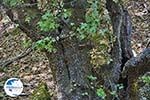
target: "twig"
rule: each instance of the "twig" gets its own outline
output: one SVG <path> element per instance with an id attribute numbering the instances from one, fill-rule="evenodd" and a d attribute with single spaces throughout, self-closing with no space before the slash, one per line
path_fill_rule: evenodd
<path id="1" fill-rule="evenodd" d="M 32 3 L 34 4 L 27 3 L 26 4 L 18 5 L 17 4 L 16 8 L 20 8 L 31 7 L 35 6 L 39 3 Z"/>
<path id="2" fill-rule="evenodd" d="M 147 49 L 150 45 L 150 38 L 147 43 L 146 47 Z"/>
<path id="3" fill-rule="evenodd" d="M 14 23 L 10 22 L 8 22 L 0 31 L 0 35 L 1 35 L 5 32 L 8 27 L 10 27 L 10 25 Z"/>
<path id="4" fill-rule="evenodd" d="M 4 61 L 0 62 L 0 66 L 3 67 L 7 66 L 14 62 L 15 61 L 16 61 L 25 57 L 31 53 L 33 51 L 34 47 L 32 45 L 31 47 L 27 49 L 23 52 L 17 56 L 10 59 L 8 59 Z"/>

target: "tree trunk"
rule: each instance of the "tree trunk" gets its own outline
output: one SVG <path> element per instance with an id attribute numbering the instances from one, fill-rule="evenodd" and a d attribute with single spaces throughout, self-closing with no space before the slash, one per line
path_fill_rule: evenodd
<path id="1" fill-rule="evenodd" d="M 52 63 L 56 65 L 52 68 L 54 73 L 53 74 L 55 78 L 57 86 L 57 94 L 58 100 L 100 100 L 100 98 L 97 98 L 95 91 L 91 88 L 88 80 L 87 77 L 91 73 L 90 71 L 90 67 L 91 67 L 88 55 L 88 49 L 83 49 L 82 51 L 79 47 L 79 44 L 77 40 L 78 39 L 66 39 L 68 40 L 63 40 L 58 42 L 57 47 L 57 52 L 52 56 L 51 54 L 47 53 L 47 57 L 50 58 L 50 62 L 55 61 Z M 49 66 L 52 67 L 52 66 L 53 65 Z"/>
<path id="2" fill-rule="evenodd" d="M 63 22 L 61 26 L 60 24 L 61 30 L 56 31 L 58 32 L 53 34 L 55 34 L 55 38 L 59 37 L 55 45 L 56 49 L 57 49 L 56 53 L 51 53 L 45 50 L 44 50 L 46 54 L 48 59 L 49 59 L 50 67 L 52 70 L 53 76 L 56 83 L 57 92 L 57 96 L 58 100 L 100 100 L 100 98 L 96 95 L 96 91 L 95 90 L 91 88 L 91 84 L 87 78 L 91 73 L 91 67 L 89 55 L 89 49 L 85 47 L 84 49 L 80 48 L 80 46 L 79 39 L 78 39 L 74 37 L 67 37 L 68 36 L 70 31 L 68 26 L 65 24 L 69 24 L 67 22 Z M 25 15 L 23 11 L 17 9 L 17 11 L 19 18 L 18 20 L 14 20 L 12 16 L 13 16 L 13 12 L 11 10 L 7 10 L 8 13 L 7 13 L 11 20 L 16 23 L 19 24 L 19 28 L 25 33 L 35 42 L 43 37 L 41 34 L 36 34 L 39 32 L 34 28 L 34 24 L 31 28 L 32 22 L 31 25 L 23 21 L 25 17 Z M 73 17 L 71 17 L 70 21 L 75 23 L 77 26 L 82 22 L 85 20 L 85 14 L 86 8 L 85 10 L 86 4 L 86 0 L 81 0 L 81 2 L 75 2 L 75 4 L 69 3 L 64 7 L 72 9 Z M 0 6 L 2 6 L 7 9 L 7 8 L 2 5 Z M 78 15 L 79 11 L 81 13 Z M 64 39 L 63 36 L 66 36 Z"/>
<path id="3" fill-rule="evenodd" d="M 129 85 L 127 91 L 128 89 L 129 96 L 129 98 L 128 96 L 129 100 L 141 100 L 138 98 L 140 98 L 138 93 L 139 93 L 137 81 L 140 75 L 141 76 L 145 74 L 145 73 L 150 72 L 150 48 L 146 48 L 141 54 L 136 57 L 131 58 L 125 65 L 124 69 L 123 70 L 122 75 L 125 76 L 123 77 L 128 76 L 128 83 Z"/>
<path id="4" fill-rule="evenodd" d="M 94 90 L 93 88 L 92 90 L 91 85 L 87 77 L 92 74 L 91 71 L 92 66 L 90 63 L 90 58 L 89 51 L 90 49 L 86 47 L 82 48 L 80 48 L 80 45 L 84 43 L 79 42 L 80 40 L 75 37 L 70 37 L 72 38 L 68 38 L 60 39 L 56 44 L 57 52 L 54 54 L 46 53 L 48 58 L 49 58 L 49 62 L 52 62 L 53 60 L 53 65 L 50 65 L 51 69 L 52 69 L 54 78 L 55 78 L 57 89 L 57 94 L 58 100 L 101 100 L 96 94 L 95 88 Z M 78 1 L 73 4 L 68 4 L 64 6 L 67 8 L 71 8 L 72 10 L 72 16 L 70 20 L 70 21 L 74 23 L 78 26 L 80 23 L 85 21 L 85 14 L 86 10 L 85 8 L 86 0 L 80 0 L 82 1 Z M 67 36 L 69 34 L 70 30 L 64 25 L 63 27 L 62 25 L 62 30 L 60 33 L 60 38 L 62 34 Z M 81 12 L 80 13 L 80 14 L 77 13 Z"/>
<path id="5" fill-rule="evenodd" d="M 53 76 L 56 83 L 57 93 L 58 100 L 100 100 L 102 99 L 98 97 L 95 92 L 96 90 L 92 88 L 90 83 L 88 79 L 86 78 L 91 74 L 91 70 L 92 66 L 90 63 L 89 51 L 90 49 L 86 47 L 84 47 L 80 48 L 80 44 L 84 44 L 75 37 L 69 37 L 69 33 L 70 31 L 66 20 L 65 24 L 61 25 L 61 31 L 60 29 L 58 33 L 53 33 L 59 38 L 55 44 L 55 46 L 57 50 L 55 53 L 51 53 L 47 51 L 44 52 L 46 53 L 48 60 L 49 58 L 50 67 L 52 70 Z M 127 86 L 129 91 L 129 97 L 126 93 L 125 95 L 120 91 L 119 90 L 120 93 L 119 98 L 115 98 L 115 99 L 120 100 L 130 100 L 128 99 L 136 100 L 138 99 L 137 94 L 132 95 L 132 91 L 133 92 L 131 87 L 135 81 L 136 80 L 131 80 L 134 78 L 138 78 L 133 75 L 139 75 L 140 70 L 145 71 L 146 70 L 141 67 L 143 66 L 147 69 L 149 70 L 148 65 L 149 67 L 149 61 L 148 64 L 144 62 L 144 65 L 136 65 L 141 69 L 137 71 L 136 72 L 135 68 L 131 71 L 128 70 L 129 66 L 125 65 L 126 63 L 133 56 L 131 49 L 131 21 L 130 17 L 128 13 L 120 3 L 116 3 L 112 0 L 106 0 L 106 6 L 110 16 L 112 24 L 113 30 L 113 32 L 116 38 L 116 41 L 114 42 L 111 54 L 113 60 L 108 66 L 108 70 L 104 70 L 109 74 L 105 74 L 104 81 L 105 79 L 104 85 L 106 88 L 111 89 L 111 91 L 118 91 L 116 87 L 116 84 L 123 84 L 124 86 L 123 92 L 127 93 Z M 19 28 L 24 32 L 35 42 L 39 40 L 44 36 L 40 34 L 38 34 L 38 32 L 35 28 L 31 23 L 29 24 L 21 20 L 20 19 L 25 19 L 21 17 L 25 17 L 26 15 L 24 13 L 17 9 L 16 13 L 17 12 L 19 16 L 18 20 L 14 20 L 12 16 L 13 16 L 13 14 L 11 10 L 7 8 L 7 14 L 13 22 L 19 24 Z M 86 5 L 86 0 L 72 0 L 71 2 L 64 5 L 67 9 L 68 8 L 72 9 L 73 13 L 72 17 L 68 20 L 71 22 L 74 22 L 77 27 L 82 21 L 83 23 L 85 19 Z M 122 70 L 126 76 L 126 72 L 128 77 L 125 77 L 127 78 L 121 77 Z M 140 58 L 144 59 L 144 57 L 149 59 L 149 54 L 148 56 L 140 57 Z M 108 100 L 112 100 L 112 98 L 108 98 Z M 64 37 L 65 35 L 64 39 L 58 37 Z M 68 0 L 64 0 L 64 2 L 67 1 L 68 3 Z M 3 5 L 0 5 L 1 6 L 3 7 Z M 37 13 L 39 13 L 38 10 Z"/>
<path id="6" fill-rule="evenodd" d="M 114 46 L 113 46 L 111 54 L 113 61 L 110 65 L 111 70 L 110 73 L 111 73 L 107 80 L 106 80 L 104 85 L 108 88 L 111 88 L 112 91 L 117 91 L 119 90 L 116 88 L 116 84 L 123 84 L 124 88 L 124 90 L 123 91 L 119 91 L 121 93 L 117 93 L 120 94 L 118 99 L 125 100 L 127 99 L 127 95 L 126 92 L 128 85 L 128 80 L 127 78 L 123 78 L 121 77 L 121 73 L 126 62 L 133 56 L 131 48 L 131 19 L 129 15 L 127 10 L 124 9 L 123 5 L 119 2 L 116 3 L 112 0 L 105 0 L 107 1 L 106 4 L 107 9 L 109 12 L 109 14 L 111 19 L 113 30 L 113 32 L 116 37 L 116 41 L 114 42 Z"/>

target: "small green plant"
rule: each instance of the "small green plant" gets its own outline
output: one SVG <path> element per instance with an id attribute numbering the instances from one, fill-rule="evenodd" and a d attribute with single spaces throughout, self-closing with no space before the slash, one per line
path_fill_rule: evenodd
<path id="1" fill-rule="evenodd" d="M 117 84 L 117 88 L 120 90 L 124 88 L 123 84 Z"/>
<path id="2" fill-rule="evenodd" d="M 56 40 L 50 37 L 47 37 L 43 39 L 36 42 L 35 47 L 36 48 L 39 50 L 44 50 L 44 49 L 50 52 L 55 52 L 56 50 L 53 45 L 53 44 L 55 41 Z"/>
<path id="3" fill-rule="evenodd" d="M 99 29 L 100 21 L 100 16 L 99 15 L 100 13 L 98 7 L 99 9 L 98 5 L 99 5 L 98 1 L 94 0 L 95 1 L 89 2 L 90 6 L 88 9 L 88 10 L 85 17 L 86 22 L 85 23 L 81 23 L 79 27 L 78 26 L 77 30 L 79 34 L 78 38 L 79 36 L 79 40 L 80 38 L 82 40 L 89 36 L 92 36 L 97 33 L 98 29 Z"/>
<path id="4" fill-rule="evenodd" d="M 105 99 L 106 95 L 106 94 L 103 88 L 101 86 L 98 90 L 97 88 L 97 92 L 96 92 L 98 96 L 102 98 L 103 99 Z"/>
<path id="5" fill-rule="evenodd" d="M 95 77 L 91 75 L 87 77 L 89 78 L 88 79 L 91 81 L 97 80 L 97 77 Z"/>
<path id="6" fill-rule="evenodd" d="M 63 11 L 62 15 L 65 19 L 70 17 L 72 14 L 70 10 L 68 9 L 63 9 Z"/>
<path id="7" fill-rule="evenodd" d="M 142 76 L 141 79 L 143 82 L 150 85 L 150 76 Z"/>
<path id="8" fill-rule="evenodd" d="M 39 28 L 40 26 L 41 31 L 47 32 L 55 29 L 59 26 L 56 22 L 56 17 L 49 11 L 47 11 L 42 17 L 42 18 L 38 23 Z"/>
<path id="9" fill-rule="evenodd" d="M 51 96 L 49 92 L 46 84 L 44 83 L 40 83 L 42 84 L 38 84 L 40 85 L 34 90 L 32 95 L 30 96 L 30 100 L 51 100 Z"/>

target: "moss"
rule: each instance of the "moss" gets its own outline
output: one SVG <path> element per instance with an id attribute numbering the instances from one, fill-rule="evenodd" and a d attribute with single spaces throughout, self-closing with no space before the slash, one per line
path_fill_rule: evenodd
<path id="1" fill-rule="evenodd" d="M 39 85 L 34 91 L 30 98 L 30 100 L 51 100 L 51 97 L 49 92 L 48 91 L 47 85 L 44 83 L 43 83 L 39 84 Z"/>

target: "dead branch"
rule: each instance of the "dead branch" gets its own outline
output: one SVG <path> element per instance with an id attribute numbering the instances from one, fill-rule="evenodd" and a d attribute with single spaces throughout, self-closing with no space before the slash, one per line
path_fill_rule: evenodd
<path id="1" fill-rule="evenodd" d="M 147 43 L 146 47 L 147 49 L 150 45 L 150 38 Z"/>
<path id="2" fill-rule="evenodd" d="M 135 72 L 130 72 L 134 69 L 136 69 L 137 72 L 138 70 L 138 75 L 135 76 L 137 77 L 141 75 L 139 74 L 143 74 L 149 71 L 150 71 L 150 48 L 146 48 L 139 56 L 131 58 L 125 65 L 125 66 L 122 72 L 123 77 L 127 77 L 126 76 L 131 74 Z"/>
<path id="3" fill-rule="evenodd" d="M 6 60 L 5 61 L 1 61 L 0 64 L 1 67 L 4 67 L 9 65 L 15 61 L 19 60 L 25 57 L 31 53 L 33 51 L 34 47 L 32 45 L 31 47 L 27 49 L 23 52 L 17 56 Z"/>
<path id="4" fill-rule="evenodd" d="M 36 41 L 40 39 L 40 34 L 36 34 L 38 33 L 35 29 L 31 28 L 32 26 L 24 22 L 23 23 L 20 19 L 16 19 L 12 18 L 14 17 L 14 14 L 11 9 L 8 8 L 4 5 L 0 4 L 0 10 L 8 16 L 12 22 L 19 25 L 18 28 L 19 28 L 25 33 L 27 33 L 25 34 L 33 40 L 31 41 Z M 20 11 L 19 13 L 21 13 Z"/>

